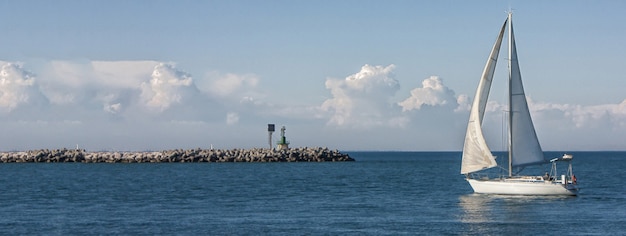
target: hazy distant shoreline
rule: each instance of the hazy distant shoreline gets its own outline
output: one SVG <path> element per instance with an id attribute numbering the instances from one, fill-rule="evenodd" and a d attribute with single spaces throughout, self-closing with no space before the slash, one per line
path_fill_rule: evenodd
<path id="1" fill-rule="evenodd" d="M 86 163 L 152 163 L 175 162 L 332 162 L 355 161 L 348 154 L 344 154 L 336 150 L 320 147 L 301 147 L 282 150 L 256 148 L 250 149 L 178 149 L 159 151 L 147 151 L 143 152 L 139 151 L 102 151 L 92 152 L 79 149 L 44 149 L 24 151 L 8 152 L 0 152 L 0 162 L 7 163 L 75 162 Z"/>

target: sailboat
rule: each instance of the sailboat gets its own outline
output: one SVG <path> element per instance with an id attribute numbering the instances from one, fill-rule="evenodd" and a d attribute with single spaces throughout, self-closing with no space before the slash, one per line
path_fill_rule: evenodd
<path id="1" fill-rule="evenodd" d="M 462 157 L 461 172 L 476 193 L 515 195 L 577 195 L 578 189 L 575 176 L 572 170 L 572 155 L 568 154 L 549 160 L 545 158 L 536 134 L 529 110 L 522 82 L 513 30 L 512 13 L 509 11 L 507 18 L 501 28 L 496 41 L 492 49 L 482 74 L 471 109 L 464 144 Z M 500 49 L 507 26 L 508 26 L 508 68 L 509 76 L 508 97 L 509 101 L 508 122 L 508 174 L 493 175 L 489 170 L 495 167 L 499 167 L 495 157 L 489 148 L 483 134 L 482 123 Z M 526 167 L 548 164 L 552 163 L 552 167 L 549 174 L 541 175 L 518 175 Z M 557 163 L 567 163 L 567 169 L 561 172 L 557 168 Z M 514 169 L 519 171 L 514 174 Z"/>

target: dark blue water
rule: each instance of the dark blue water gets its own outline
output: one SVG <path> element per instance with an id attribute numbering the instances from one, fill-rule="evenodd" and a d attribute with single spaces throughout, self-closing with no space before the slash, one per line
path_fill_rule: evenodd
<path id="1" fill-rule="evenodd" d="M 356 162 L 336 163 L 212 163 L 106 164 L 56 163 L 0 164 L 0 234 L 63 234 L 177 234 L 230 235 L 234 234 L 309 235 L 329 234 L 352 235 L 452 234 L 471 235 L 613 235 L 626 233 L 626 173 L 626 152 L 588 152 L 574 153 L 574 170 L 581 188 L 579 197 L 506 197 L 474 194 L 459 172 L 460 152 L 352 152 Z"/>

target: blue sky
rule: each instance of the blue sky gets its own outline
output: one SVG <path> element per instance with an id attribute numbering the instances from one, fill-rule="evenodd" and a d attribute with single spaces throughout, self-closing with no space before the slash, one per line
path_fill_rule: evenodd
<path id="1" fill-rule="evenodd" d="M 625 65 L 626 4 L 622 1 L 350 1 L 63 1 L 4 1 L 0 3 L 0 30 L 4 32 L 0 49 L 1 80 L 0 89 L 0 150 L 72 147 L 77 145 L 90 150 L 156 150 L 172 148 L 234 148 L 267 147 L 267 123 L 287 126 L 287 137 L 294 146 L 324 146 L 345 150 L 461 150 L 471 100 L 490 49 L 509 8 L 514 8 L 514 24 L 523 79 L 539 138 L 545 150 L 626 150 L 626 77 L 623 72 Z M 490 108 L 485 123 L 492 149 L 502 149 L 501 124 L 505 101 L 506 55 L 502 54 L 492 91 Z"/>

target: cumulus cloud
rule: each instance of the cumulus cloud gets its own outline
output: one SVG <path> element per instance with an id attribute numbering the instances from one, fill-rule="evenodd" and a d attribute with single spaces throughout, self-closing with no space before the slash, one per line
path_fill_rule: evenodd
<path id="1" fill-rule="evenodd" d="M 458 106 L 454 111 L 456 112 L 469 111 L 471 108 L 471 102 L 472 102 L 468 96 L 464 94 L 460 94 L 456 99 Z"/>
<path id="2" fill-rule="evenodd" d="M 9 112 L 22 105 L 44 103 L 48 101 L 41 93 L 36 82 L 33 74 L 23 69 L 20 64 L 0 62 L 1 66 L 0 73 L 0 107 L 4 111 Z"/>
<path id="3" fill-rule="evenodd" d="M 451 105 L 454 103 L 455 106 L 461 103 L 456 104 L 459 98 L 461 102 L 466 102 L 467 99 L 464 97 L 456 98 L 454 91 L 445 86 L 440 78 L 436 76 L 432 76 L 422 81 L 422 88 L 416 88 L 410 91 L 411 96 L 403 101 L 398 103 L 402 108 L 402 111 L 420 110 L 423 105 L 434 106 Z"/>
<path id="4" fill-rule="evenodd" d="M 189 74 L 175 68 L 173 65 L 160 63 L 160 64 L 155 66 L 151 76 L 152 77 L 150 81 L 141 84 L 141 95 L 142 101 L 149 107 L 161 111 L 168 109 L 172 104 L 181 103 L 185 96 L 191 93 L 190 90 L 195 89 L 192 78 Z"/>
<path id="5" fill-rule="evenodd" d="M 376 126 L 403 126 L 407 120 L 393 115 L 394 106 L 391 99 L 399 89 L 399 83 L 394 77 L 393 73 L 394 65 L 384 66 L 378 66 L 364 65 L 359 72 L 349 76 L 343 80 L 331 79 L 327 79 L 325 84 L 326 88 L 330 90 L 332 98 L 325 100 L 320 107 L 320 109 L 330 115 L 328 125 L 345 126 L 367 127 Z"/>

